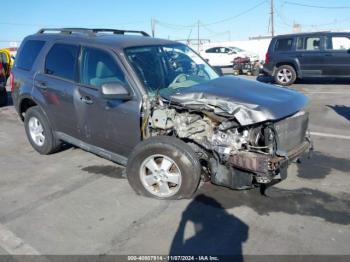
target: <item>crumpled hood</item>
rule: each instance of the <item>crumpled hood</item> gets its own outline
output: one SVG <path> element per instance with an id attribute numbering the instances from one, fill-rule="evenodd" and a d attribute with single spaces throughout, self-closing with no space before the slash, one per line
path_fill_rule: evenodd
<path id="1" fill-rule="evenodd" d="M 241 125 L 249 125 L 270 120 L 277 120 L 294 114 L 299 111 L 307 105 L 308 101 L 307 97 L 300 93 L 289 89 L 278 87 L 272 85 L 231 76 L 225 76 L 203 83 L 195 85 L 191 87 L 175 89 L 173 92 L 160 92 L 163 97 L 171 101 L 185 106 L 189 108 L 201 110 L 208 110 L 220 115 L 230 116 L 234 116 Z"/>

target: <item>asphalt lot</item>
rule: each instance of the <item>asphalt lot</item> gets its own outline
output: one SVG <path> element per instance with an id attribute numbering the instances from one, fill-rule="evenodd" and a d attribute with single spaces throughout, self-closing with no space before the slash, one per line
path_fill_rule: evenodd
<path id="1" fill-rule="evenodd" d="M 313 83 L 305 81 L 292 87 L 303 92 L 310 98 L 311 128 L 315 149 L 313 158 L 304 160 L 302 164 L 294 164 L 290 167 L 288 179 L 269 190 L 269 197 L 262 197 L 257 190 L 238 192 L 215 186 L 209 183 L 202 184 L 194 199 L 175 201 L 160 201 L 136 196 L 122 175 L 122 167 L 76 148 L 70 148 L 49 156 L 42 156 L 36 153 L 27 142 L 23 126 L 11 105 L 0 109 L 0 254 L 165 254 L 173 253 L 210 254 L 350 254 L 350 153 L 350 81 Z"/>

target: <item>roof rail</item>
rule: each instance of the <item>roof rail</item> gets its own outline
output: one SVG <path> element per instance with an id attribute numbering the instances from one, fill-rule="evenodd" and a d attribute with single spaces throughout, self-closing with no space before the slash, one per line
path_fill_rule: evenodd
<path id="1" fill-rule="evenodd" d="M 52 32 L 56 32 L 64 34 L 83 33 L 87 34 L 90 36 L 94 36 L 98 33 L 109 32 L 109 33 L 125 35 L 127 33 L 133 33 L 140 34 L 143 36 L 149 37 L 150 35 L 143 31 L 127 30 L 112 29 L 96 28 L 92 29 L 86 28 L 42 28 L 36 33 L 41 34 L 48 32 L 48 33 Z"/>
<path id="2" fill-rule="evenodd" d="M 96 28 L 91 30 L 95 33 L 108 32 L 115 34 L 120 34 L 131 33 L 141 34 L 143 36 L 147 36 L 147 37 L 151 36 L 147 33 L 143 31 L 127 30 L 112 29 Z"/>

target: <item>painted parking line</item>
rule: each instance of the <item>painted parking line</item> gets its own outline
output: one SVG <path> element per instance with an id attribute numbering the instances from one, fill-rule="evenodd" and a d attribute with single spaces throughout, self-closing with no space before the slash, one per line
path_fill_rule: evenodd
<path id="1" fill-rule="evenodd" d="M 35 249 L 31 246 L 25 242 L 6 227 L 4 225 L 0 224 L 0 247 L 10 254 L 13 255 L 40 255 L 40 253 Z"/>
<path id="2" fill-rule="evenodd" d="M 310 132 L 311 135 L 314 136 L 327 137 L 341 139 L 350 140 L 350 136 L 342 135 L 333 134 L 325 133 L 314 132 Z"/>
<path id="3" fill-rule="evenodd" d="M 349 92 L 339 92 L 323 91 L 310 91 L 298 90 L 296 91 L 300 91 L 306 94 L 337 94 L 346 95 L 350 94 Z"/>

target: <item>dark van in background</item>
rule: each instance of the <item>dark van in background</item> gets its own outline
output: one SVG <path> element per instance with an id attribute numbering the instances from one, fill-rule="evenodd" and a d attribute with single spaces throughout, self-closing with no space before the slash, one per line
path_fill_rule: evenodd
<path id="1" fill-rule="evenodd" d="M 297 78 L 300 79 L 307 77 L 350 77 L 350 32 L 316 32 L 314 33 L 307 33 L 286 35 L 282 35 L 274 37 L 271 42 L 266 57 L 265 64 L 263 69 L 264 73 L 274 77 L 276 83 L 285 86 L 293 84 Z"/>

